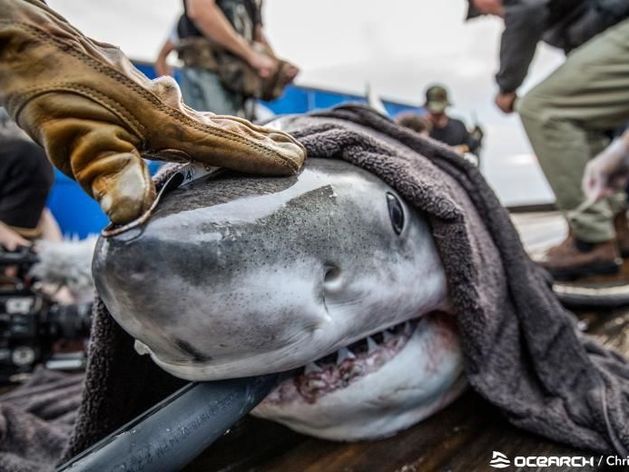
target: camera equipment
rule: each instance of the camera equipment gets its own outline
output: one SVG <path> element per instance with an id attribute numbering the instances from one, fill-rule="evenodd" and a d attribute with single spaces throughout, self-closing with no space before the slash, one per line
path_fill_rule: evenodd
<path id="1" fill-rule="evenodd" d="M 73 305 L 64 305 L 57 303 L 42 290 L 42 284 L 28 276 L 29 268 L 38 261 L 37 255 L 28 248 L 21 248 L 14 252 L 6 252 L 0 248 L 0 383 L 12 382 L 33 371 L 38 364 L 45 364 L 48 368 L 68 370 L 83 367 L 85 346 L 89 331 L 91 311 L 91 304 Z"/>

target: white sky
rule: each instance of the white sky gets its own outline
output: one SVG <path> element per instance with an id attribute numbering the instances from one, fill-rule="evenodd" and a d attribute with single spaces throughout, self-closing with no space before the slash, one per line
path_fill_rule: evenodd
<path id="1" fill-rule="evenodd" d="M 264 16 L 267 34 L 277 52 L 300 66 L 299 84 L 363 94 L 367 83 L 382 97 L 418 104 L 422 102 L 424 87 L 437 80 L 448 85 L 455 105 L 452 114 L 471 121 L 474 114 L 487 130 L 483 157 L 483 171 L 505 203 L 548 201 L 552 197 L 531 156 L 531 152 L 517 116 L 506 117 L 496 110 L 492 102 L 495 91 L 493 76 L 497 67 L 497 54 L 501 25 L 499 20 L 490 18 L 478 19 L 466 24 L 462 21 L 467 1 L 459 0 L 265 0 Z M 180 12 L 181 0 L 48 0 L 49 4 L 89 36 L 118 45 L 133 59 L 152 60 Z M 561 63 L 562 55 L 542 46 L 523 90 L 537 82 Z"/>

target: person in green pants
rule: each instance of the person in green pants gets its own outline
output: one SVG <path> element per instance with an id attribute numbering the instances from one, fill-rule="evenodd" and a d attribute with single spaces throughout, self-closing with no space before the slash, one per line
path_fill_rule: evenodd
<path id="1" fill-rule="evenodd" d="M 501 67 L 496 77 L 500 90 L 496 98 L 496 105 L 506 114 L 518 110 L 529 139 L 544 173 L 556 197 L 557 205 L 567 219 L 571 231 L 563 242 L 549 249 L 538 262 L 557 278 L 570 279 L 595 274 L 617 272 L 622 262 L 621 254 L 629 256 L 629 230 L 626 217 L 626 196 L 620 193 L 596 202 L 586 198 L 580 185 L 587 162 L 601 152 L 610 143 L 610 131 L 624 125 L 629 119 L 629 2 L 622 0 L 588 0 L 567 2 L 563 0 L 532 1 L 520 0 L 470 0 L 469 18 L 485 13 L 501 16 L 506 21 L 501 46 Z M 568 54 L 565 63 L 518 101 L 517 89 L 525 78 L 537 44 L 541 40 L 562 48 Z"/>

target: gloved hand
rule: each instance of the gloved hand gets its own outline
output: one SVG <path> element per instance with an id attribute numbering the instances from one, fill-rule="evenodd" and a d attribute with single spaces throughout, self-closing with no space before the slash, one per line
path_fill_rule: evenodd
<path id="1" fill-rule="evenodd" d="M 264 175 L 288 175 L 297 172 L 305 160 L 305 149 L 288 134 L 254 125 L 240 118 L 198 113 L 182 104 L 178 87 L 173 79 L 165 77 L 151 81 L 137 71 L 118 48 L 88 39 L 39 0 L 0 0 L 0 104 L 4 104 L 16 122 L 36 141 L 43 146 L 52 162 L 67 175 L 76 179 L 87 193 L 95 197 L 114 223 L 126 223 L 141 215 L 154 201 L 154 188 L 142 157 L 179 161 L 194 160 L 215 166 Z"/>
<path id="2" fill-rule="evenodd" d="M 625 133 L 623 137 L 615 139 L 608 147 L 586 165 L 582 182 L 582 188 L 587 198 L 594 201 L 610 196 L 619 190 L 625 187 L 629 179 L 629 133 Z"/>

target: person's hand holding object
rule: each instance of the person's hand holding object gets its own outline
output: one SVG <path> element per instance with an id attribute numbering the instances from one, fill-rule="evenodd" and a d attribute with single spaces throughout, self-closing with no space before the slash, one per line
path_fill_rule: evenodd
<path id="1" fill-rule="evenodd" d="M 76 179 L 87 193 L 95 198 L 114 223 L 123 224 L 135 219 L 148 209 L 154 200 L 155 191 L 143 158 L 180 161 L 192 160 L 215 166 L 264 175 L 288 175 L 296 173 L 304 162 L 306 149 L 285 133 L 258 126 L 240 118 L 198 113 L 183 104 L 178 87 L 172 78 L 166 77 L 151 81 L 137 71 L 118 48 L 88 39 L 39 0 L 0 0 L 0 100 L 18 124 L 37 142 L 44 147 L 50 160 L 67 175 Z"/>
<path id="2" fill-rule="evenodd" d="M 31 243 L 20 235 L 15 231 L 6 225 L 2 222 L 0 222 L 0 248 L 9 251 L 16 251 L 20 247 L 26 247 L 31 245 Z"/>
<path id="3" fill-rule="evenodd" d="M 278 66 L 278 61 L 270 56 L 263 53 L 252 50 L 250 55 L 248 59 L 249 64 L 254 68 L 260 77 L 266 78 L 272 75 Z"/>
<path id="4" fill-rule="evenodd" d="M 582 182 L 582 187 L 585 194 L 588 199 L 594 201 L 607 197 L 624 188 L 629 180 L 629 132 L 627 132 L 621 137 L 616 139 L 603 151 L 586 165 Z"/>
<path id="5" fill-rule="evenodd" d="M 508 114 L 514 112 L 515 108 L 515 104 L 518 98 L 517 94 L 514 92 L 499 92 L 495 98 L 495 104 L 503 113 Z"/>

